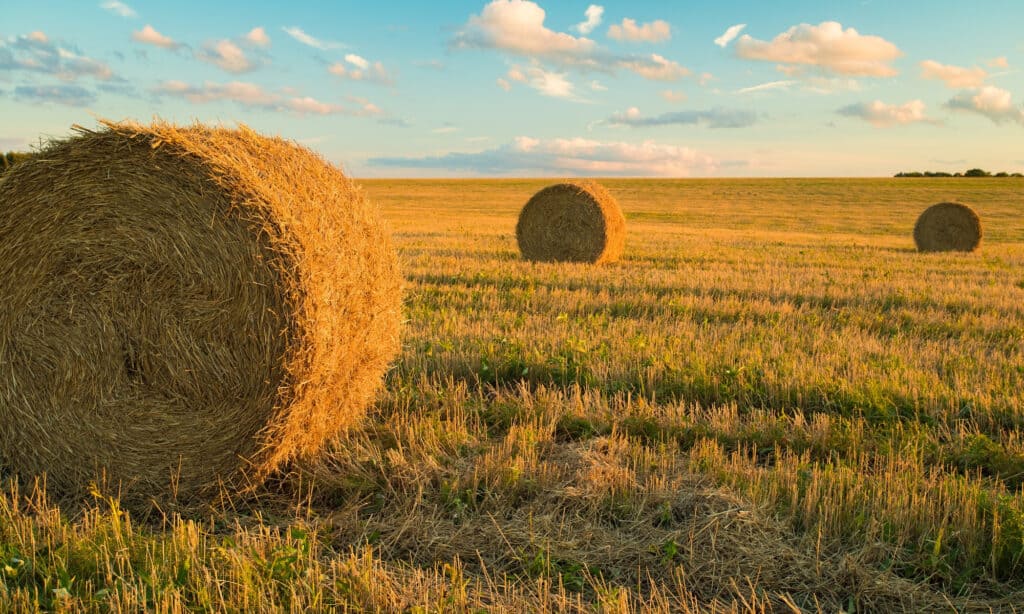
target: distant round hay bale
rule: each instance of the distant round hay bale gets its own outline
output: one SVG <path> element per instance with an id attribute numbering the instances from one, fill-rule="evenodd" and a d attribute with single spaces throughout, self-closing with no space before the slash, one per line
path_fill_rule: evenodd
<path id="1" fill-rule="evenodd" d="M 401 284 L 396 255 L 376 211 L 349 179 L 314 153 L 291 142 L 240 129 L 104 123 L 107 127 L 55 142 L 9 171 L 0 189 L 0 462 L 24 478 L 46 473 L 49 490 L 78 497 L 96 477 L 120 488 L 127 502 L 204 503 L 223 489 L 234 492 L 256 486 L 284 462 L 313 456 L 327 440 L 356 421 L 381 384 L 382 375 L 399 348 Z"/>
<path id="2" fill-rule="evenodd" d="M 615 198 L 601 185 L 592 181 L 570 181 L 549 186 L 536 193 L 521 210 L 516 229 L 518 246 L 525 260 L 544 261 L 603 263 L 616 261 L 622 254 L 625 238 L 625 219 Z"/>
<path id="3" fill-rule="evenodd" d="M 949 251 L 973 251 L 978 248 L 982 237 L 982 226 L 980 218 L 972 208 L 963 204 L 951 202 L 943 202 L 931 206 L 922 213 L 915 224 L 913 236 L 918 250 L 924 252 Z"/>

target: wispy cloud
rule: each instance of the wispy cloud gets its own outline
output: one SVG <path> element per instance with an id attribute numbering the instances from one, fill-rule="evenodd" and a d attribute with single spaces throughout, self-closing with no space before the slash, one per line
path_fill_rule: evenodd
<path id="1" fill-rule="evenodd" d="M 524 68 L 515 65 L 506 73 L 504 81 L 509 85 L 507 89 L 511 89 L 511 82 L 523 83 L 545 96 L 581 101 L 576 95 L 574 84 L 570 81 L 565 73 L 546 70 L 538 63 Z"/>
<path id="2" fill-rule="evenodd" d="M 737 24 L 732 26 L 731 26 L 720 36 L 714 39 L 713 43 L 723 48 L 724 48 L 738 36 L 746 26 L 746 24 Z"/>
<path id="3" fill-rule="evenodd" d="M 235 81 L 224 83 L 219 83 L 208 81 L 201 85 L 192 85 L 183 81 L 172 80 L 163 82 L 153 89 L 156 94 L 170 95 L 184 98 L 193 103 L 208 103 L 218 101 L 231 101 L 245 106 L 271 108 L 281 100 L 281 96 L 266 91 L 259 85 L 247 82 Z"/>
<path id="4" fill-rule="evenodd" d="M 307 33 L 299 27 L 292 26 L 290 27 L 283 27 L 282 30 L 297 41 L 305 45 L 324 51 L 343 48 L 347 46 L 343 43 L 319 39 Z"/>
<path id="5" fill-rule="evenodd" d="M 952 65 L 945 65 L 932 60 L 927 60 L 920 63 L 922 70 L 921 78 L 941 80 L 951 89 L 965 89 L 982 87 L 988 75 L 987 71 L 979 67 L 966 68 Z"/>
<path id="6" fill-rule="evenodd" d="M 428 169 L 452 172 L 513 176 L 525 174 L 543 176 L 661 176 L 677 177 L 713 174 L 720 165 L 715 158 L 690 148 L 647 141 L 636 143 L 600 141 L 580 138 L 560 139 L 538 139 L 522 136 L 502 146 L 477 152 L 453 152 L 440 155 L 416 157 L 379 157 L 368 160 L 370 166 L 410 169 Z"/>
<path id="7" fill-rule="evenodd" d="M 765 91 L 782 90 L 788 89 L 799 82 L 794 80 L 776 80 L 778 81 L 767 82 L 737 90 L 737 93 L 742 94 L 761 92 Z"/>
<path id="8" fill-rule="evenodd" d="M 364 81 L 385 84 L 393 84 L 393 78 L 381 61 L 372 62 L 357 54 L 349 53 L 344 56 L 344 61 L 340 61 L 329 66 L 328 71 L 339 78 L 357 81 Z"/>
<path id="9" fill-rule="evenodd" d="M 608 37 L 623 41 L 656 43 L 671 39 L 671 27 L 669 23 L 663 20 L 658 20 L 638 25 L 634 19 L 626 18 L 619 24 L 614 24 L 609 27 Z"/>
<path id="10" fill-rule="evenodd" d="M 676 81 L 691 74 L 690 70 L 658 54 L 652 54 L 648 57 L 626 60 L 621 60 L 618 64 L 649 80 L 668 81 Z"/>
<path id="11" fill-rule="evenodd" d="M 800 80 L 778 80 L 759 84 L 739 89 L 735 92 L 740 95 L 776 91 L 788 91 L 797 86 L 804 91 L 819 94 L 833 94 L 837 92 L 859 91 L 861 87 L 860 82 L 851 78 L 827 77 L 806 77 Z"/>
<path id="12" fill-rule="evenodd" d="M 844 28 L 839 22 L 827 21 L 818 25 L 800 24 L 778 35 L 770 41 L 757 40 L 748 35 L 741 36 L 735 46 L 737 56 L 746 59 L 779 63 L 783 72 L 792 76 L 800 74 L 805 67 L 812 66 L 831 73 L 853 76 L 886 77 L 897 75 L 897 70 L 890 64 L 903 54 L 896 45 L 878 36 L 861 34 L 853 28 Z"/>
<path id="13" fill-rule="evenodd" d="M 341 113 L 345 113 L 347 109 L 343 105 L 323 102 L 311 97 L 301 97 L 289 98 L 283 102 L 284 108 L 295 112 L 301 115 L 307 114 L 322 115 L 328 115 Z"/>
<path id="14" fill-rule="evenodd" d="M 590 4 L 585 11 L 585 20 L 573 27 L 574 29 L 582 34 L 589 34 L 601 23 L 604 10 L 602 6 Z"/>
<path id="15" fill-rule="evenodd" d="M 104 82 L 97 84 L 96 89 L 100 92 L 135 98 L 140 98 L 139 92 L 135 86 L 128 82 L 123 80 L 111 82 Z"/>
<path id="16" fill-rule="evenodd" d="M 68 106 L 83 107 L 92 104 L 96 99 L 95 93 L 78 85 L 66 84 L 59 85 L 19 86 L 14 89 L 14 98 L 20 101 L 34 103 L 54 103 Z"/>
<path id="17" fill-rule="evenodd" d="M 354 96 L 348 96 L 347 100 L 352 103 L 356 104 L 358 106 L 349 114 L 360 116 L 373 116 L 380 117 L 384 115 L 384 111 L 375 104 L 365 98 Z M 395 119 L 393 118 L 381 118 L 384 119 Z M 394 120 L 398 121 L 402 120 Z"/>
<path id="18" fill-rule="evenodd" d="M 688 98 L 685 92 L 679 91 L 668 90 L 664 90 L 659 92 L 659 96 L 668 102 L 677 103 L 685 101 Z"/>
<path id="19" fill-rule="evenodd" d="M 399 128 L 408 128 L 414 125 L 412 122 L 401 118 L 384 116 L 377 119 L 377 124 Z"/>
<path id="20" fill-rule="evenodd" d="M 51 40 L 44 32 L 36 31 L 28 34 L 0 40 L 0 73 L 7 71 L 21 71 L 47 74 L 66 81 L 72 81 L 84 77 L 90 77 L 103 81 L 109 81 L 117 78 L 110 67 L 105 63 L 88 57 L 82 54 L 72 45 L 62 42 Z"/>
<path id="21" fill-rule="evenodd" d="M 370 65 L 369 61 L 359 55 L 350 53 L 345 55 L 345 60 L 354 66 L 360 69 L 367 69 Z"/>
<path id="22" fill-rule="evenodd" d="M 306 96 L 269 92 L 257 84 L 238 81 L 219 83 L 207 81 L 202 84 L 195 85 L 180 81 L 165 81 L 153 89 L 154 94 L 178 97 L 197 104 L 203 104 L 217 102 L 232 102 L 245 107 L 282 112 L 292 112 L 298 115 L 331 115 L 376 116 L 382 115 L 381 109 L 365 99 L 349 98 L 350 105 L 322 101 Z"/>
<path id="23" fill-rule="evenodd" d="M 256 66 L 239 46 L 229 40 L 222 40 L 206 43 L 201 50 L 196 53 L 196 57 L 201 60 L 215 65 L 228 72 L 235 73 L 240 73 L 253 70 Z"/>
<path id="24" fill-rule="evenodd" d="M 442 61 L 434 59 L 436 60 L 418 60 L 414 62 L 414 65 L 420 68 L 435 70 L 440 71 L 444 70 L 446 66 Z"/>
<path id="25" fill-rule="evenodd" d="M 116 0 L 101 2 L 100 7 L 121 17 L 126 18 L 132 18 L 137 16 L 136 11 L 124 3 Z"/>
<path id="26" fill-rule="evenodd" d="M 632 107 L 623 113 L 616 113 L 605 121 L 608 125 L 636 127 L 655 127 L 671 125 L 701 125 L 711 128 L 741 128 L 750 126 L 756 123 L 757 117 L 755 112 L 737 109 L 717 108 L 705 110 L 693 110 L 663 113 L 659 115 L 646 117 L 642 115 L 637 107 Z"/>
<path id="27" fill-rule="evenodd" d="M 132 37 L 134 41 L 166 49 L 174 50 L 184 46 L 180 43 L 175 41 L 171 38 L 162 34 L 150 25 L 146 24 L 141 31 L 133 32 Z"/>
<path id="28" fill-rule="evenodd" d="M 269 56 L 265 50 L 271 45 L 271 40 L 262 27 L 255 27 L 244 35 L 231 39 L 208 41 L 194 54 L 197 59 L 213 64 L 228 72 L 237 74 L 247 72 L 269 63 Z"/>
<path id="29" fill-rule="evenodd" d="M 859 103 L 846 106 L 836 111 L 840 115 L 862 119 L 877 127 L 887 127 L 917 123 L 937 123 L 925 114 L 926 105 L 920 100 L 913 100 L 901 105 L 887 104 L 879 100 L 868 103 Z"/>

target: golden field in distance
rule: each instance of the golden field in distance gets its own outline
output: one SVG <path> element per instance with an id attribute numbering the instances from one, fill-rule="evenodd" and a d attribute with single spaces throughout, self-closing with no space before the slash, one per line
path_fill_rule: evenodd
<path id="1" fill-rule="evenodd" d="M 1014 611 L 1024 599 L 1024 181 L 1014 179 L 603 180 L 626 214 L 625 256 L 611 265 L 533 264 L 520 259 L 515 242 L 516 216 L 530 196 L 555 180 L 368 180 L 360 183 L 391 225 L 407 279 L 403 350 L 370 417 L 321 463 L 284 478 L 285 488 L 210 520 L 170 519 L 163 527 L 129 523 L 110 500 L 101 498 L 86 516 L 61 517 L 43 501 L 30 506 L 9 486 L 0 504 L 5 576 L 0 606 L 179 610 L 524 611 Z M 983 218 L 984 240 L 976 253 L 918 254 L 910 232 L 925 207 L 944 200 L 967 203 Z"/>

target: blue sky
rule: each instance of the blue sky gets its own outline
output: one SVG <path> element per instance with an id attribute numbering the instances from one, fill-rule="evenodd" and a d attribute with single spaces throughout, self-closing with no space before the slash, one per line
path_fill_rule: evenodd
<path id="1" fill-rule="evenodd" d="M 67 135 L 72 124 L 93 125 L 96 118 L 240 123 L 307 144 L 357 176 L 879 176 L 902 170 L 1024 170 L 1024 7 L 1020 0 L 882 2 L 878 0 L 655 2 L 483 0 L 451 2 L 177 2 L 36 0 L 3 7 L 0 25 L 0 149 L 25 149 L 47 137 Z"/>

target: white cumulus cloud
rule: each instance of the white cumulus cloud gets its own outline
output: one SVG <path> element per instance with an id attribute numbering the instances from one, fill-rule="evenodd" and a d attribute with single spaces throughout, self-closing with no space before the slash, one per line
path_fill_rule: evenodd
<path id="1" fill-rule="evenodd" d="M 242 49 L 230 40 L 221 40 L 204 45 L 203 49 L 195 54 L 197 58 L 215 65 L 228 72 L 239 73 L 251 70 L 256 67 Z"/>
<path id="2" fill-rule="evenodd" d="M 880 77 L 894 76 L 898 73 L 891 63 L 903 54 L 896 45 L 878 36 L 861 34 L 852 27 L 844 29 L 839 22 L 827 21 L 817 25 L 803 24 L 792 27 L 769 41 L 757 40 L 748 35 L 741 36 L 735 46 L 737 56 L 746 59 L 781 63 L 783 72 L 790 75 L 799 74 L 806 66 L 814 66 L 826 71 L 842 75 Z"/>
<path id="3" fill-rule="evenodd" d="M 250 32 L 245 35 L 244 39 L 249 44 L 258 47 L 268 47 L 272 42 L 263 27 L 254 27 Z"/>
<path id="4" fill-rule="evenodd" d="M 626 18 L 619 24 L 614 24 L 609 27 L 608 36 L 612 39 L 635 42 L 649 42 L 653 43 L 667 40 L 671 38 L 671 27 L 669 23 L 663 20 L 658 20 L 638 25 L 634 19 Z"/>
<path id="5" fill-rule="evenodd" d="M 547 70 L 538 64 L 523 68 L 513 65 L 506 74 L 507 79 L 502 79 L 511 87 L 511 82 L 518 82 L 526 84 L 543 95 L 551 97 L 569 99 L 577 99 L 574 84 L 570 81 L 565 73 Z"/>
<path id="6" fill-rule="evenodd" d="M 1017 123 L 1024 125 L 1024 107 L 1013 104 L 1011 92 L 992 86 L 984 86 L 976 92 L 962 92 L 947 102 L 946 107 L 951 109 L 971 112 L 983 115 L 995 123 L 1000 124 L 1008 122 Z"/>
<path id="7" fill-rule="evenodd" d="M 562 98 L 569 98 L 573 96 L 574 92 L 574 86 L 567 78 L 565 74 L 548 71 L 538 67 L 534 67 L 529 70 L 529 84 L 540 93 L 546 96 Z"/>
<path id="8" fill-rule="evenodd" d="M 465 26 L 458 32 L 453 41 L 455 46 L 465 48 L 495 48 L 523 55 L 540 57 L 568 63 L 587 62 L 598 46 L 593 40 L 551 30 L 544 25 L 546 13 L 537 3 L 525 0 L 495 0 L 485 6 L 481 14 L 471 16 Z"/>
<path id="9" fill-rule="evenodd" d="M 166 49 L 177 49 L 183 45 L 175 41 L 171 38 L 162 34 L 150 25 L 146 24 L 140 31 L 133 32 L 132 39 L 138 42 L 155 46 Z"/>
<path id="10" fill-rule="evenodd" d="M 378 61 L 372 62 L 361 56 L 349 53 L 345 55 L 343 62 L 339 61 L 328 67 L 328 71 L 339 78 L 353 80 L 389 84 L 393 83 L 393 78 L 382 63 Z"/>
<path id="11" fill-rule="evenodd" d="M 672 80 L 689 74 L 688 70 L 676 63 L 656 55 L 647 56 L 614 54 L 587 37 L 552 30 L 545 25 L 546 11 L 531 0 L 491 0 L 478 15 L 472 15 L 451 39 L 450 44 L 457 49 L 492 49 L 538 62 L 552 64 L 564 69 L 589 70 L 613 73 L 617 70 L 629 70 L 649 79 Z"/>
<path id="12" fill-rule="evenodd" d="M 604 10 L 602 6 L 592 4 L 588 6 L 584 13 L 586 20 L 576 25 L 575 29 L 582 34 L 589 34 L 601 23 Z"/>
<path id="13" fill-rule="evenodd" d="M 838 110 L 838 114 L 862 119 L 877 127 L 887 127 L 897 125 L 906 125 L 916 123 L 935 123 L 925 115 L 926 105 L 920 100 L 913 100 L 901 105 L 887 104 L 879 100 L 868 103 L 859 103 L 847 106 Z"/>
<path id="14" fill-rule="evenodd" d="M 368 60 L 358 55 L 354 54 L 346 54 L 344 57 L 345 61 L 357 67 L 357 68 L 364 69 L 368 68 L 370 64 Z"/>

